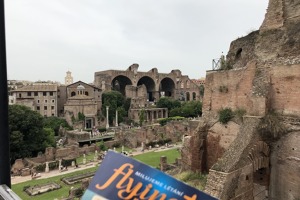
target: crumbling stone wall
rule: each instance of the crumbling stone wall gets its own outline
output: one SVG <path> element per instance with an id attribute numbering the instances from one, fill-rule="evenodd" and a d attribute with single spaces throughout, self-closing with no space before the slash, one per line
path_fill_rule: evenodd
<path id="1" fill-rule="evenodd" d="M 185 137 L 184 138 L 183 146 L 181 150 L 181 155 L 182 159 L 181 161 L 183 170 L 190 170 L 198 172 L 205 172 L 208 170 L 206 164 L 206 153 L 207 155 L 206 141 L 207 131 L 208 127 L 212 126 L 209 121 L 206 121 L 206 118 L 201 118 L 199 122 L 198 127 L 195 129 L 191 130 L 191 134 Z"/>
<path id="2" fill-rule="evenodd" d="M 254 173 L 261 168 L 269 168 L 269 148 L 267 144 L 261 141 L 259 136 L 256 128 L 261 119 L 252 117 L 250 118 L 245 118 L 237 137 L 225 153 L 212 167 L 209 172 L 206 191 L 214 196 L 223 200 L 240 199 L 253 199 L 253 195 L 255 191 L 253 184 Z M 260 187 L 261 182 L 258 186 Z"/>
<path id="3" fill-rule="evenodd" d="M 79 156 L 79 149 L 78 145 L 73 145 L 66 147 L 62 148 L 58 148 L 56 149 L 56 153 L 55 155 L 56 159 L 69 158 L 74 158 Z"/>
<path id="4" fill-rule="evenodd" d="M 271 163 L 272 169 L 271 167 L 270 186 L 270 199 L 279 200 L 283 199 L 287 200 L 291 200 L 300 199 L 300 175 L 299 177 L 300 171 L 300 132 L 296 131 L 290 133 L 282 138 L 277 142 L 272 145 L 271 159 Z"/>
<path id="5" fill-rule="evenodd" d="M 269 0 L 269 3 L 266 15 L 265 14 L 265 18 L 260 28 L 260 30 L 264 31 L 270 29 L 275 29 L 279 28 L 283 26 L 284 19 L 283 15 L 284 15 L 283 5 L 284 6 L 283 0 Z"/>
<path id="6" fill-rule="evenodd" d="M 246 36 L 238 39 L 230 43 L 230 50 L 228 53 L 226 57 L 226 61 L 229 65 L 231 67 L 235 69 L 245 67 L 249 61 L 255 59 L 255 43 L 259 34 L 259 31 L 253 31 L 253 32 Z"/>
<path id="7" fill-rule="evenodd" d="M 187 135 L 191 135 L 191 132 L 195 129 L 193 129 L 197 123 L 196 121 L 175 121 L 171 122 L 168 122 L 165 126 L 155 125 L 143 127 L 139 128 L 141 129 L 136 129 L 136 128 L 117 131 L 115 135 L 115 140 L 116 140 L 130 147 L 131 147 L 135 148 L 139 146 L 144 142 L 144 144 L 146 144 L 152 141 L 155 141 L 167 139 L 171 139 L 173 143 L 174 142 L 177 142 L 182 141 L 182 136 Z"/>
<path id="8" fill-rule="evenodd" d="M 224 153 L 229 147 L 229 146 L 236 138 L 239 131 L 240 125 L 234 122 L 231 121 L 225 125 L 218 122 L 215 124 L 210 128 L 209 127 L 206 140 L 207 146 L 206 144 L 207 150 L 207 169 L 209 169 L 216 163 L 219 158 L 221 158 Z"/>

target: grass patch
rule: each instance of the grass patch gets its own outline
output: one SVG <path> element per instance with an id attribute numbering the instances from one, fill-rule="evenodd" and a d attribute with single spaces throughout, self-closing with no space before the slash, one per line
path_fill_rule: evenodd
<path id="1" fill-rule="evenodd" d="M 174 179 L 175 178 L 181 181 L 182 181 L 191 186 L 203 191 L 205 187 L 207 179 L 207 175 L 206 174 L 196 173 L 190 171 L 187 171 L 174 175 Z"/>
<path id="2" fill-rule="evenodd" d="M 177 150 L 179 149 L 172 149 L 168 150 L 155 152 L 150 152 L 134 156 L 133 158 L 137 160 L 153 167 L 159 167 L 160 159 L 161 156 L 166 156 L 167 158 L 168 163 L 174 163 L 176 158 L 180 157 L 180 152 Z"/>
<path id="3" fill-rule="evenodd" d="M 47 200 L 52 200 L 56 198 L 61 199 L 61 198 L 65 198 L 68 196 L 70 188 L 72 187 L 76 188 L 81 186 L 81 183 L 72 185 L 67 185 L 63 182 L 60 180 L 64 177 L 75 176 L 73 175 L 83 174 L 89 172 L 94 172 L 96 171 L 98 167 L 94 167 L 88 169 L 71 173 L 58 176 L 52 177 L 46 179 L 42 179 L 32 180 L 25 182 L 17 184 L 12 185 L 12 190 L 23 200 L 42 200 L 40 199 Z M 49 192 L 39 195 L 34 196 L 30 196 L 26 193 L 23 190 L 24 187 L 38 185 L 44 184 L 54 182 L 62 186 L 62 188 Z"/>

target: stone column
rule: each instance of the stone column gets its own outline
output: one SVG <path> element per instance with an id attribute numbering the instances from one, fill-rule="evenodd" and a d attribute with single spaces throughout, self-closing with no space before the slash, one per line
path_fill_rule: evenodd
<path id="1" fill-rule="evenodd" d="M 48 173 L 49 171 L 49 164 L 50 163 L 46 162 L 45 172 Z"/>
<path id="2" fill-rule="evenodd" d="M 98 158 L 98 152 L 99 151 L 95 150 L 94 161 L 97 162 Z"/>
<path id="3" fill-rule="evenodd" d="M 109 106 L 106 106 L 106 129 L 110 128 L 109 127 L 109 111 L 108 113 L 109 109 Z"/>
<path id="4" fill-rule="evenodd" d="M 144 142 L 142 142 L 141 147 L 141 151 L 143 152 L 145 148 L 144 146 Z"/>
<path id="5" fill-rule="evenodd" d="M 83 154 L 83 164 L 86 164 L 86 156 L 87 155 Z"/>
<path id="6" fill-rule="evenodd" d="M 168 118 L 168 109 L 165 109 L 165 116 L 166 114 L 165 118 Z"/>
<path id="7" fill-rule="evenodd" d="M 116 109 L 116 120 L 115 118 L 116 122 L 115 126 L 118 127 L 118 111 Z"/>
<path id="8" fill-rule="evenodd" d="M 62 160 L 60 158 L 59 163 L 59 170 L 61 170 L 61 168 Z"/>

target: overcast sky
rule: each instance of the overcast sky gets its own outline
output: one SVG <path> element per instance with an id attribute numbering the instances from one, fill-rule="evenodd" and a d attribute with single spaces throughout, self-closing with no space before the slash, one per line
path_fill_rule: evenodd
<path id="1" fill-rule="evenodd" d="M 122 0 L 5 0 L 6 22 L 6 35 L 8 79 L 27 80 L 33 81 L 42 80 L 51 80 L 63 83 L 67 70 L 71 71 L 75 82 L 80 80 L 89 83 L 94 81 L 94 72 L 111 69 L 125 70 L 133 63 L 139 64 L 139 71 L 148 71 L 152 68 L 157 67 L 159 72 L 168 73 L 173 69 L 178 69 L 191 78 L 205 77 L 205 71 L 212 69 L 212 59 L 220 57 L 222 51 L 226 55 L 229 49 L 230 42 L 259 28 L 263 21 L 269 0 Z"/>

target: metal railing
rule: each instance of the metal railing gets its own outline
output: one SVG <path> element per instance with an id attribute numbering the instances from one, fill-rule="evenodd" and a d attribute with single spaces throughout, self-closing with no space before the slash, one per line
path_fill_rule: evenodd
<path id="1" fill-rule="evenodd" d="M 221 67 L 221 58 L 215 58 L 217 59 L 212 59 L 212 70 L 219 70 Z"/>

